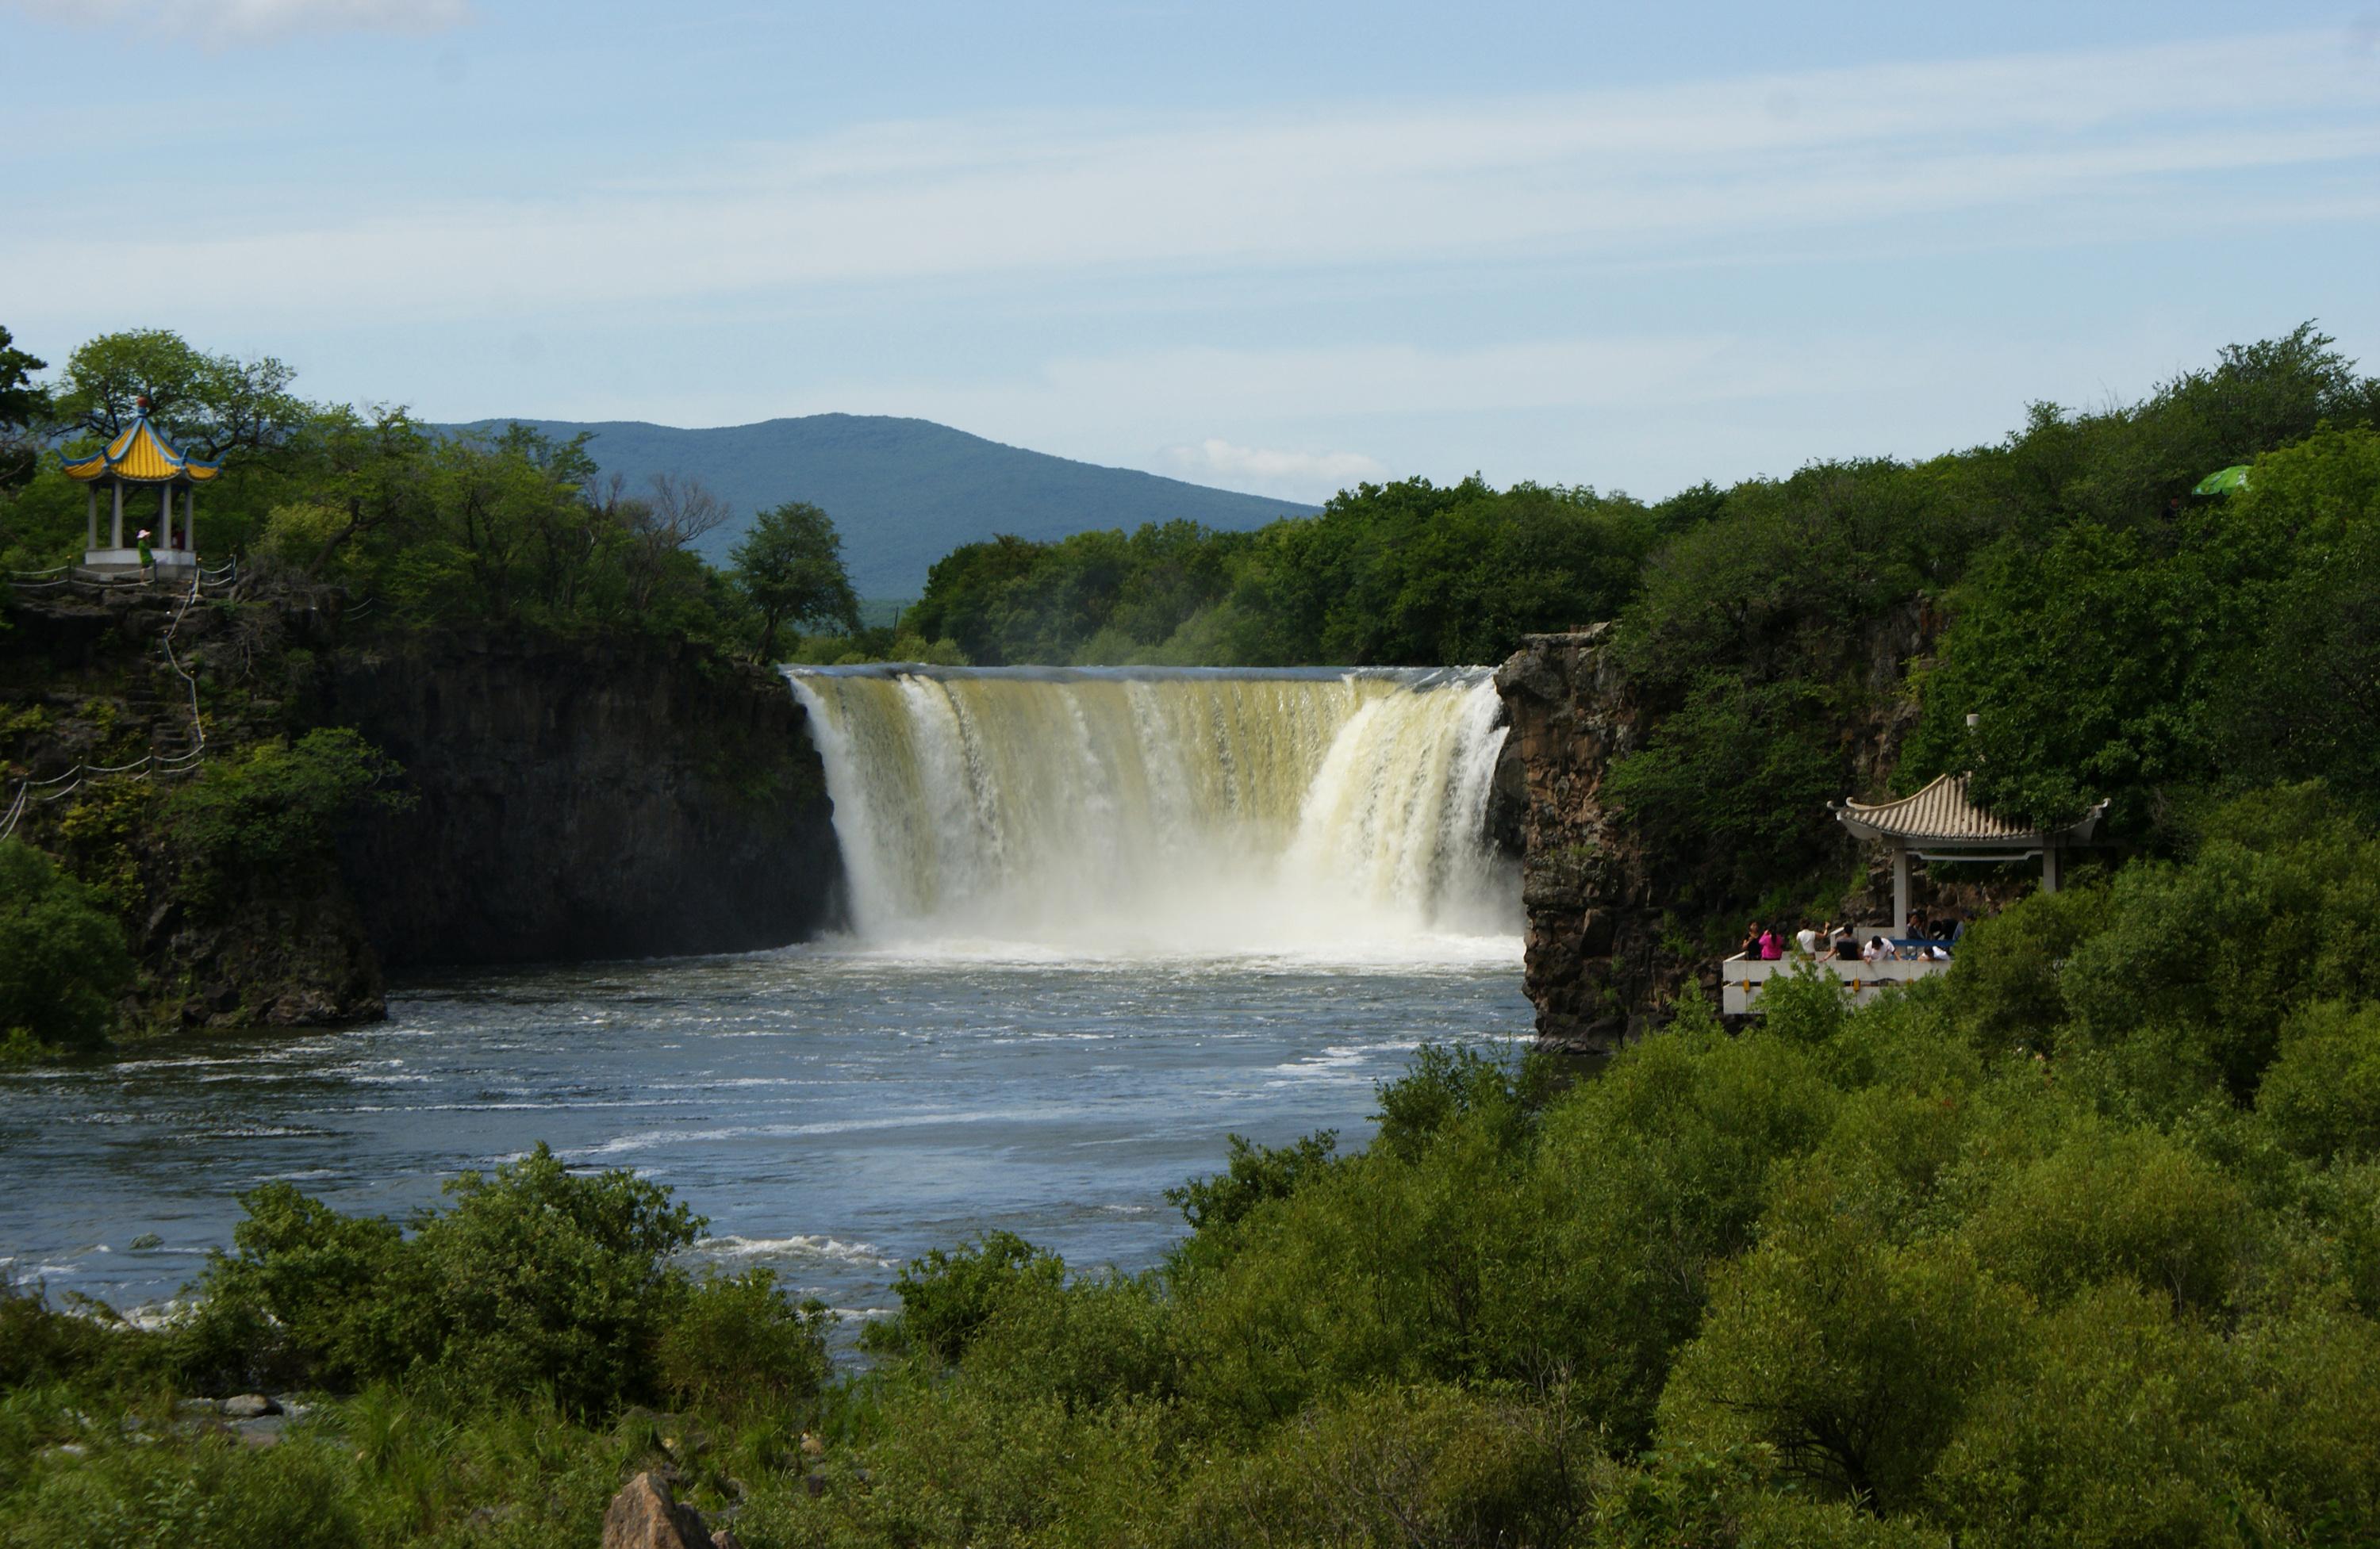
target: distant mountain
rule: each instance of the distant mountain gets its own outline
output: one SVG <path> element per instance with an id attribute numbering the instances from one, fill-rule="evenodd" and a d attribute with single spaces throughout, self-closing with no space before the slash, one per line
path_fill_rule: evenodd
<path id="1" fill-rule="evenodd" d="M 707 556 L 722 563 L 757 511 L 789 501 L 807 501 L 824 508 L 839 526 L 854 586 L 863 598 L 911 599 L 920 594 L 931 563 L 959 545 L 1003 533 L 1044 540 L 1094 529 L 1186 518 L 1224 529 L 1248 529 L 1285 515 L 1311 514 L 1318 508 L 1026 451 L 918 418 L 826 414 L 727 428 L 679 429 L 641 422 L 517 421 L 560 439 L 590 431 L 588 450 L 606 473 L 621 473 L 634 488 L 657 473 L 697 476 L 739 513 L 701 544 Z M 513 421 L 494 418 L 455 429 L 495 429 Z"/>

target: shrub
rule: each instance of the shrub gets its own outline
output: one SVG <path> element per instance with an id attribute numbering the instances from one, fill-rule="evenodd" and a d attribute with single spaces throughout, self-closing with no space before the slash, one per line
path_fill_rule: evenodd
<path id="1" fill-rule="evenodd" d="M 1889 1245 L 1862 1222 L 1821 1213 L 1766 1238 L 1759 1248 L 1720 1271 L 1703 1330 L 1680 1354 L 1659 1410 L 1662 1445 L 1704 1449 L 1754 1442 L 1776 1448 L 1784 1474 L 1890 1514 L 1918 1505 L 1923 1482 L 1984 1376 L 2018 1353 L 2024 1302 L 2021 1294 L 1990 1279 L 1958 1244 Z"/>
<path id="2" fill-rule="evenodd" d="M 259 744 L 243 755 L 211 762 L 165 805 L 168 829 L 200 866 L 208 872 L 260 874 L 316 859 L 327 852 L 338 823 L 364 801 L 396 806 L 408 799 L 393 786 L 401 772 L 397 765 L 350 728 L 324 728 L 310 732 L 293 744 L 280 740 Z"/>
<path id="3" fill-rule="evenodd" d="M 1278 1428 L 1259 1452 L 1194 1477 L 1178 1509 L 1174 1541 L 1184 1545 L 1320 1544 L 1374 1546 L 1559 1543 L 1584 1516 L 1599 1447 L 1581 1420 L 1555 1405 L 1534 1404 L 1445 1386 L 1358 1389 Z"/>
<path id="4" fill-rule="evenodd" d="M 1281 1147 L 1260 1147 L 1236 1132 L 1227 1136 L 1227 1167 L 1223 1173 L 1191 1180 L 1164 1192 L 1167 1202 L 1175 1205 L 1194 1230 L 1230 1226 L 1267 1199 L 1285 1197 L 1307 1179 L 1330 1165 L 1336 1144 L 1336 1131 L 1323 1131 Z"/>
<path id="5" fill-rule="evenodd" d="M 2056 1030 L 2067 1018 L 2061 976 L 2072 951 L 2099 929 L 2107 910 L 2105 888 L 2084 887 L 2050 894 L 2034 893 L 1998 914 L 1976 921 L 1961 940 L 1949 974 L 1959 1017 L 1980 1050 L 1995 1051 L 2017 1047 L 2046 1053 L 2055 1052 Z"/>
<path id="6" fill-rule="evenodd" d="M 574 1175 L 543 1145 L 490 1176 L 468 1172 L 448 1184 L 449 1208 L 417 1213 L 408 1237 L 387 1219 L 343 1216 L 282 1184 L 243 1197 L 249 1216 L 234 1231 L 237 1255 L 215 1254 L 200 1284 L 203 1306 L 183 1336 L 192 1370 L 220 1382 L 253 1375 L 338 1386 L 389 1380 L 430 1386 L 467 1409 L 548 1395 L 570 1413 L 604 1413 L 624 1404 L 722 1392 L 726 1366 L 747 1360 L 762 1389 L 793 1396 L 811 1392 L 823 1362 L 816 1316 L 788 1305 L 764 1276 L 698 1284 L 672 1258 L 697 1239 L 704 1223 L 661 1187 L 623 1171 Z"/>
<path id="7" fill-rule="evenodd" d="M 980 1330 L 1010 1297 L 1032 1290 L 1048 1290 L 1063 1284 L 1064 1265 L 1060 1258 L 1007 1231 L 994 1231 L 981 1236 L 973 1245 L 952 1252 L 936 1249 L 905 1265 L 893 1284 L 903 1308 L 894 1319 L 867 1327 L 862 1341 L 874 1349 L 917 1351 L 947 1363 L 959 1361 Z"/>
<path id="8" fill-rule="evenodd" d="M 382 1218 L 345 1216 L 285 1182 L 273 1182 L 240 1197 L 245 1217 L 234 1228 L 235 1255 L 215 1251 L 202 1277 L 203 1301 L 193 1318 L 175 1331 L 185 1368 L 202 1384 L 347 1386 L 404 1372 L 413 1361 L 407 1331 L 398 1325 L 419 1302 L 419 1288 L 396 1282 L 412 1265 L 397 1223 Z"/>
<path id="9" fill-rule="evenodd" d="M 115 1319 L 103 1306 L 87 1302 L 69 1310 L 53 1306 L 40 1289 L 27 1289 L 0 1269 L 0 1394 L 39 1384 L 73 1384 L 89 1380 L 138 1382 L 163 1374 L 166 1368 L 158 1340 Z"/>
<path id="10" fill-rule="evenodd" d="M 2265 1072 L 2256 1096 L 2256 1107 L 2291 1151 L 2313 1161 L 2326 1161 L 2340 1155 L 2380 1156 L 2380 1006 L 2325 1002 L 2301 1012 L 2282 1030 L 2279 1057 Z"/>
<path id="11" fill-rule="evenodd" d="M 2172 1320 L 2162 1297 L 2126 1287 L 2107 1287 L 2081 1298 L 2030 1330 L 2028 1358 L 1993 1374 L 1968 1410 L 1926 1490 L 1959 1543 L 1982 1546 L 2238 1543 L 2234 1513 L 2243 1493 L 2228 1467 L 2233 1446 L 2225 1410 L 2240 1398 L 2238 1379 L 2221 1342 L 2192 1324 Z"/>
<path id="12" fill-rule="evenodd" d="M 815 1397 L 830 1372 L 821 1333 L 832 1315 L 816 1301 L 792 1308 L 767 1267 L 754 1267 L 736 1277 L 713 1276 L 696 1282 L 661 1333 L 657 1359 L 660 1386 L 674 1402 L 722 1417 L 782 1410 Z"/>
<path id="13" fill-rule="evenodd" d="M 1558 1078 L 1552 1059 L 1534 1050 L 1507 1057 L 1472 1046 L 1425 1044 L 1416 1050 L 1403 1075 L 1377 1088 L 1378 1108 L 1374 1146 L 1390 1155 L 1411 1159 L 1457 1120 L 1475 1119 L 1485 1124 L 1501 1152 L 1518 1152 L 1534 1137 L 1536 1118 Z"/>
<path id="14" fill-rule="evenodd" d="M 2030 1163 L 1990 1163 L 1989 1194 L 1969 1221 L 1967 1234 L 1982 1262 L 2046 1301 L 2056 1302 L 2110 1279 L 2121 1279 L 2201 1313 L 2225 1301 L 2252 1247 L 2250 1204 L 2240 1187 L 2213 1164 L 2149 1130 L 2118 1130 L 2093 1121 L 2081 1126 L 2052 1153 Z"/>
<path id="15" fill-rule="evenodd" d="M 134 968 L 120 926 L 94 902 L 89 890 L 32 848 L 11 840 L 0 841 L 0 1042 L 20 1034 L 46 1047 L 84 1049 L 103 1043 L 115 1021 L 116 999 L 129 987 Z"/>

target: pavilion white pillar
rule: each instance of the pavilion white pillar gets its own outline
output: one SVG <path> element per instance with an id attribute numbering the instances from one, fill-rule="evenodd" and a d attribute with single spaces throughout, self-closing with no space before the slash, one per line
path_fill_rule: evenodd
<path id="1" fill-rule="evenodd" d="M 98 549 L 97 498 L 97 487 L 95 482 L 87 486 L 87 551 Z"/>
<path id="2" fill-rule="evenodd" d="M 2060 881 L 2060 848 L 2054 842 L 2045 842 L 2042 853 L 2042 891 L 2046 894 L 2054 894 L 2058 891 Z"/>
<path id="3" fill-rule="evenodd" d="M 1892 846 L 1893 863 L 1894 904 L 1893 938 L 1897 939 L 1905 938 L 1908 934 L 1911 880 L 1909 851 L 1904 843 L 1896 841 Z"/>
<path id="4" fill-rule="evenodd" d="M 112 480 L 112 512 L 110 549 L 119 551 L 124 548 L 123 514 L 123 487 L 121 479 Z"/>
<path id="5" fill-rule="evenodd" d="M 161 492 L 158 548 L 160 551 L 171 551 L 173 544 L 173 516 L 172 486 L 170 482 L 161 486 Z"/>
<path id="6" fill-rule="evenodd" d="M 195 485 L 186 491 L 183 531 L 186 550 L 196 562 L 197 548 L 195 538 Z"/>

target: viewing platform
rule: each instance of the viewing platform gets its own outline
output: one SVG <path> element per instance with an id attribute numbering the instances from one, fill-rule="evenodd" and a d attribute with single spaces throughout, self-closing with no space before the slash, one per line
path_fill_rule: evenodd
<path id="1" fill-rule="evenodd" d="M 2047 829 L 2001 818 L 1977 805 L 1969 795 L 1967 777 L 1944 775 L 1911 795 L 1878 804 L 1847 799 L 1832 806 L 1837 819 L 1852 836 L 1883 844 L 1889 853 L 1893 882 L 1891 926 L 1844 926 L 1860 945 L 1881 938 L 1893 950 L 1890 957 L 1843 959 L 1789 951 L 1779 959 L 1760 959 L 1738 953 L 1721 963 L 1721 1006 L 1727 1015 L 1760 1014 L 1762 995 L 1771 980 L 1804 965 L 1842 981 L 1855 1003 L 1866 1003 L 1888 989 L 1948 971 L 1955 950 L 1949 942 L 1912 934 L 1912 860 L 1932 863 L 2010 863 L 2040 859 L 2043 892 L 2055 893 L 2059 886 L 2062 856 L 2071 848 L 2090 843 L 2107 802 L 2095 804 L 2072 824 Z"/>
<path id="2" fill-rule="evenodd" d="M 1791 952 L 1779 959 L 1762 960 L 1739 954 L 1726 959 L 1721 965 L 1721 1010 L 1728 1015 L 1761 1014 L 1763 993 L 1771 979 L 1787 976 L 1804 965 L 1845 983 L 1855 1004 L 1865 1004 L 1888 989 L 1949 971 L 1952 964 L 1949 958 L 1925 955 L 1932 950 L 1956 950 L 1944 942 L 1903 940 L 1894 942 L 1896 956 L 1873 962 L 1816 959 Z M 1859 938 L 1864 940 L 1881 933 L 1871 930 Z"/>

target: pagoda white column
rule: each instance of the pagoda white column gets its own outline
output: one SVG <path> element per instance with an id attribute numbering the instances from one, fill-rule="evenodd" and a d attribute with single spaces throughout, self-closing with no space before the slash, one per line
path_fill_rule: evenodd
<path id="1" fill-rule="evenodd" d="M 124 548 L 123 497 L 123 486 L 120 478 L 112 481 L 112 511 L 110 549 L 119 551 Z"/>
<path id="2" fill-rule="evenodd" d="M 1892 846 L 1893 862 L 1894 909 L 1893 938 L 1899 939 L 1907 938 L 1910 911 L 1911 877 L 1909 853 L 1906 844 L 1897 841 Z"/>
<path id="3" fill-rule="evenodd" d="M 87 485 L 87 551 L 98 549 L 96 483 Z"/>
<path id="4" fill-rule="evenodd" d="M 170 551 L 172 548 L 173 518 L 172 485 L 168 482 L 161 487 L 161 492 L 158 548 L 160 551 Z"/>
<path id="5" fill-rule="evenodd" d="M 2056 842 L 2045 842 L 2042 853 L 2042 891 L 2046 894 L 2054 894 L 2058 891 L 2060 881 L 2060 848 Z"/>
<path id="6" fill-rule="evenodd" d="M 196 563 L 197 549 L 195 539 L 195 484 L 186 491 L 184 521 L 185 547 Z"/>

